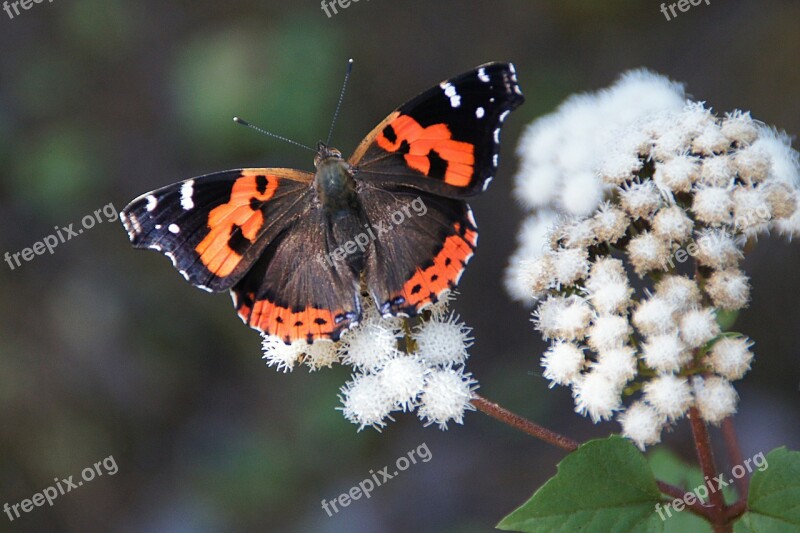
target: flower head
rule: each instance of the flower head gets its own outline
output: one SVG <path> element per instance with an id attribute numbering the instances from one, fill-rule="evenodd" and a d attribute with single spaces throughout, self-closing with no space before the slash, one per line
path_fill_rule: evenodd
<path id="1" fill-rule="evenodd" d="M 540 118 L 530 127 L 518 150 L 523 160 L 516 178 L 516 189 L 532 212 L 520 235 L 521 246 L 513 256 L 508 278 L 514 279 L 515 297 L 535 295 L 534 326 L 552 344 L 540 360 L 550 384 L 571 387 L 576 411 L 597 422 L 615 417 L 628 437 L 642 448 L 659 441 L 662 429 L 681 418 L 694 405 L 705 420 L 715 424 L 736 411 L 737 395 L 730 381 L 742 378 L 752 363 L 751 340 L 721 331 L 717 318 L 719 311 L 736 311 L 748 306 L 751 290 L 748 276 L 741 270 L 746 244 L 773 230 L 790 237 L 800 234 L 800 154 L 792 149 L 789 137 L 752 119 L 748 112 L 735 111 L 718 118 L 704 103 L 687 101 L 682 87 L 662 77 L 638 70 L 602 92 L 570 98 L 553 114 Z"/>

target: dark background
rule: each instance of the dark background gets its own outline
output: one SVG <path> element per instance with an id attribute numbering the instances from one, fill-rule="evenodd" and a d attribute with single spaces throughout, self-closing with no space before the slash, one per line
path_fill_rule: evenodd
<path id="1" fill-rule="evenodd" d="M 481 245 L 464 278 L 455 308 L 475 331 L 469 367 L 481 384 L 481 393 L 526 416 L 581 440 L 618 431 L 617 424 L 594 425 L 573 413 L 568 389 L 548 390 L 537 363 L 544 346 L 530 326 L 528 311 L 509 301 L 501 279 L 522 216 L 510 193 L 517 162 L 514 151 L 522 127 L 572 93 L 605 87 L 626 69 L 644 66 L 686 83 L 689 93 L 721 112 L 749 108 L 755 117 L 794 134 L 800 133 L 799 3 L 787 0 L 702 3 L 668 23 L 655 2 L 406 1 L 362 0 L 328 19 L 316 1 L 207 1 L 57 0 L 38 4 L 11 20 L 0 10 L 0 253 L 18 251 L 111 202 L 118 210 L 140 193 L 193 175 L 245 166 L 313 168 L 311 154 L 233 125 L 235 114 L 309 145 L 326 135 L 347 57 L 356 64 L 333 144 L 349 154 L 363 135 L 396 106 L 439 81 L 490 60 L 514 60 L 527 101 L 506 123 L 501 171 L 488 193 L 471 202 L 481 229 Z M 473 412 L 447 432 L 423 427 L 414 415 L 401 416 L 382 432 L 359 432 L 336 411 L 338 387 L 349 377 L 346 368 L 281 375 L 262 363 L 258 335 L 241 325 L 226 294 L 210 296 L 187 285 L 160 254 L 133 251 L 119 222 L 103 223 L 15 270 L 0 265 L 0 503 L 16 503 L 112 454 L 120 468 L 115 476 L 104 476 L 11 523 L 0 513 L 0 530 L 215 531 L 219 530 L 487 532 L 552 474 L 563 453 Z M 743 399 L 737 422 L 746 458 L 781 445 L 800 446 L 798 304 L 800 248 L 777 237 L 765 238 L 746 261 L 755 296 L 736 326 L 756 340 L 754 369 L 737 387 Z M 433 455 L 330 519 L 319 506 L 424 442 Z M 685 420 L 665 440 L 691 460 Z"/>

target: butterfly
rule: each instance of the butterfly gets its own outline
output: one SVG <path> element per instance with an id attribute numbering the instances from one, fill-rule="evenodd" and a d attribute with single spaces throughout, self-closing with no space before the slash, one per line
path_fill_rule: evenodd
<path id="1" fill-rule="evenodd" d="M 134 247 L 154 249 L 166 255 L 189 283 L 210 292 L 230 291 L 238 314 L 246 324 L 265 334 L 280 337 L 286 343 L 324 339 L 338 340 L 342 332 L 358 324 L 363 315 L 362 289 L 373 299 L 382 316 L 412 317 L 456 287 L 477 245 L 477 224 L 465 199 L 484 191 L 497 173 L 501 127 L 508 114 L 524 101 L 512 63 L 487 63 L 429 89 L 392 112 L 369 133 L 347 160 L 339 150 L 319 142 L 312 172 L 285 168 L 249 168 L 223 171 L 189 179 L 144 194 L 126 205 L 120 217 Z"/>

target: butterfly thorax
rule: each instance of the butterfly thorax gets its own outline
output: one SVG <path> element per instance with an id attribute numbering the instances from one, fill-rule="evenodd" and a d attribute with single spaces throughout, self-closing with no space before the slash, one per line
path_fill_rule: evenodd
<path id="1" fill-rule="evenodd" d="M 332 249 L 339 247 L 346 247 L 356 236 L 365 231 L 366 217 L 357 193 L 356 184 L 351 166 L 343 159 L 339 151 L 320 143 L 319 151 L 315 160 L 316 170 L 314 185 L 319 200 L 322 205 L 327 222 L 328 246 Z M 363 250 L 348 251 L 346 262 L 351 269 L 357 273 L 363 270 Z"/>
<path id="2" fill-rule="evenodd" d="M 356 185 L 350 165 L 343 160 L 339 151 L 322 145 L 315 160 L 316 170 L 314 185 L 319 199 L 325 210 L 332 214 L 340 211 L 358 209 L 359 205 L 356 190 Z"/>

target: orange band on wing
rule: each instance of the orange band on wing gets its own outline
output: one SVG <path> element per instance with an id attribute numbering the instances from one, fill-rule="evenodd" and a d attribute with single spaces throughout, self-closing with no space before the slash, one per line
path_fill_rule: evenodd
<path id="1" fill-rule="evenodd" d="M 207 225 L 210 231 L 202 241 L 195 248 L 202 262 L 210 272 L 221 278 L 230 275 L 243 257 L 228 244 L 234 232 L 239 231 L 242 237 L 253 243 L 264 222 L 263 215 L 258 204 L 271 200 L 278 186 L 279 180 L 277 176 L 264 174 L 262 170 L 250 169 L 242 172 L 242 176 L 236 179 L 233 185 L 229 201 L 213 209 L 209 214 Z"/>
<path id="2" fill-rule="evenodd" d="M 470 184 L 474 171 L 474 146 L 470 143 L 453 140 L 451 132 L 446 124 L 435 124 L 424 128 L 410 116 L 400 114 L 386 125 L 376 137 L 377 145 L 389 152 L 402 152 L 409 167 L 433 178 L 443 178 L 446 184 L 464 188 Z"/>
<path id="3" fill-rule="evenodd" d="M 456 223 L 454 227 L 456 233 L 447 237 L 443 247 L 433 259 L 433 265 L 424 269 L 418 268 L 413 276 L 405 283 L 398 295 L 405 300 L 404 306 L 414 307 L 417 311 L 423 306 L 436 301 L 443 292 L 455 286 L 464 270 L 466 263 L 471 257 L 477 244 L 477 232 L 471 229 L 466 228 L 462 231 L 461 223 Z"/>
<path id="4" fill-rule="evenodd" d="M 279 337 L 288 342 L 302 339 L 312 343 L 315 339 L 327 338 L 337 339 L 340 332 L 350 323 L 344 310 L 333 311 L 311 307 L 295 312 L 267 300 L 257 300 L 250 306 L 245 302 L 239 303 L 238 313 L 241 318 L 252 327 L 257 329 L 267 334 Z"/>

